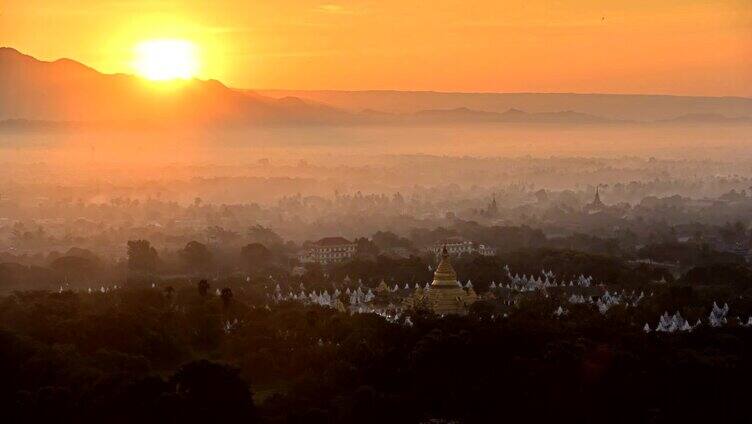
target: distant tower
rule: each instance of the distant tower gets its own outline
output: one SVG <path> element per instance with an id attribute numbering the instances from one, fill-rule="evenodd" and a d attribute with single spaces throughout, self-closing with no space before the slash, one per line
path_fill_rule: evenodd
<path id="1" fill-rule="evenodd" d="M 597 213 L 603 211 L 607 206 L 601 201 L 599 193 L 599 185 L 597 185 L 595 195 L 593 201 L 585 206 L 584 211 L 590 214 Z"/>
<path id="2" fill-rule="evenodd" d="M 495 193 L 492 198 L 491 204 L 490 204 L 488 209 L 489 215 L 496 215 L 498 212 L 498 208 L 497 203 L 495 197 Z"/>
<path id="3" fill-rule="evenodd" d="M 594 199 L 592 203 L 593 206 L 599 207 L 603 207 L 604 205 L 601 200 L 599 194 L 599 186 L 600 185 L 596 186 L 596 190 Z"/>
<path id="4" fill-rule="evenodd" d="M 489 218 L 496 217 L 498 214 L 498 206 L 495 197 L 495 193 L 492 198 L 492 201 L 490 202 L 485 210 L 481 210 L 480 213 L 482 216 L 489 217 Z"/>

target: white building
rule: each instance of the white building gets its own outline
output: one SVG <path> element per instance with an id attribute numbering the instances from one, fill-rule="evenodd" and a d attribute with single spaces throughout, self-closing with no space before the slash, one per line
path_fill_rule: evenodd
<path id="1" fill-rule="evenodd" d="M 303 263 L 318 263 L 323 265 L 331 263 L 343 262 L 355 257 L 357 245 L 342 237 L 325 237 L 314 243 L 308 248 L 299 253 L 299 260 Z"/>

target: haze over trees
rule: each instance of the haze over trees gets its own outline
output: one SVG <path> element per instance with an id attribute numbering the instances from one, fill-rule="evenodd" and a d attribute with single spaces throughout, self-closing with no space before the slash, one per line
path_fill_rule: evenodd
<path id="1" fill-rule="evenodd" d="M 159 261 L 158 254 L 155 248 L 151 246 L 150 242 L 147 240 L 135 240 L 133 241 L 128 241 L 127 255 L 128 259 L 128 268 L 132 271 L 145 274 L 156 272 Z"/>
<path id="2" fill-rule="evenodd" d="M 103 74 L 73 60 L 43 61 L 0 47 L 0 395 L 3 421 L 16 422 L 482 423 L 487 422 L 749 422 L 748 385 L 752 371 L 752 207 L 752 99 L 642 95 L 459 93 L 396 91 L 246 91 L 215 81 L 177 80 L 157 97 L 136 76 Z M 437 266 L 439 275 L 458 275 L 447 281 L 459 315 L 436 313 L 430 296 Z M 316 10 L 343 19 L 356 18 L 328 4 Z M 448 245 L 452 256 L 436 256 Z"/>

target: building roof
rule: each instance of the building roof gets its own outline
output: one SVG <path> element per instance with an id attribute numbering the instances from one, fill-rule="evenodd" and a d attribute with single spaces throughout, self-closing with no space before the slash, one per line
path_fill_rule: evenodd
<path id="1" fill-rule="evenodd" d="M 342 237 L 326 237 L 319 240 L 315 243 L 318 246 L 331 246 L 344 245 L 353 244 L 350 241 Z"/>
<path id="2" fill-rule="evenodd" d="M 467 240 L 460 236 L 452 236 L 454 237 L 449 237 L 445 239 L 441 242 L 437 244 L 443 245 L 452 244 L 457 244 L 472 243 L 468 240 Z"/>

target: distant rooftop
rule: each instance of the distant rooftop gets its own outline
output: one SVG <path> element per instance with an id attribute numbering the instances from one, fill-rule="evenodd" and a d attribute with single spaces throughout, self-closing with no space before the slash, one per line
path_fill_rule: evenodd
<path id="1" fill-rule="evenodd" d="M 342 237 L 326 237 L 317 241 L 315 244 L 321 246 L 331 246 L 342 245 L 353 244 L 350 241 Z"/>

